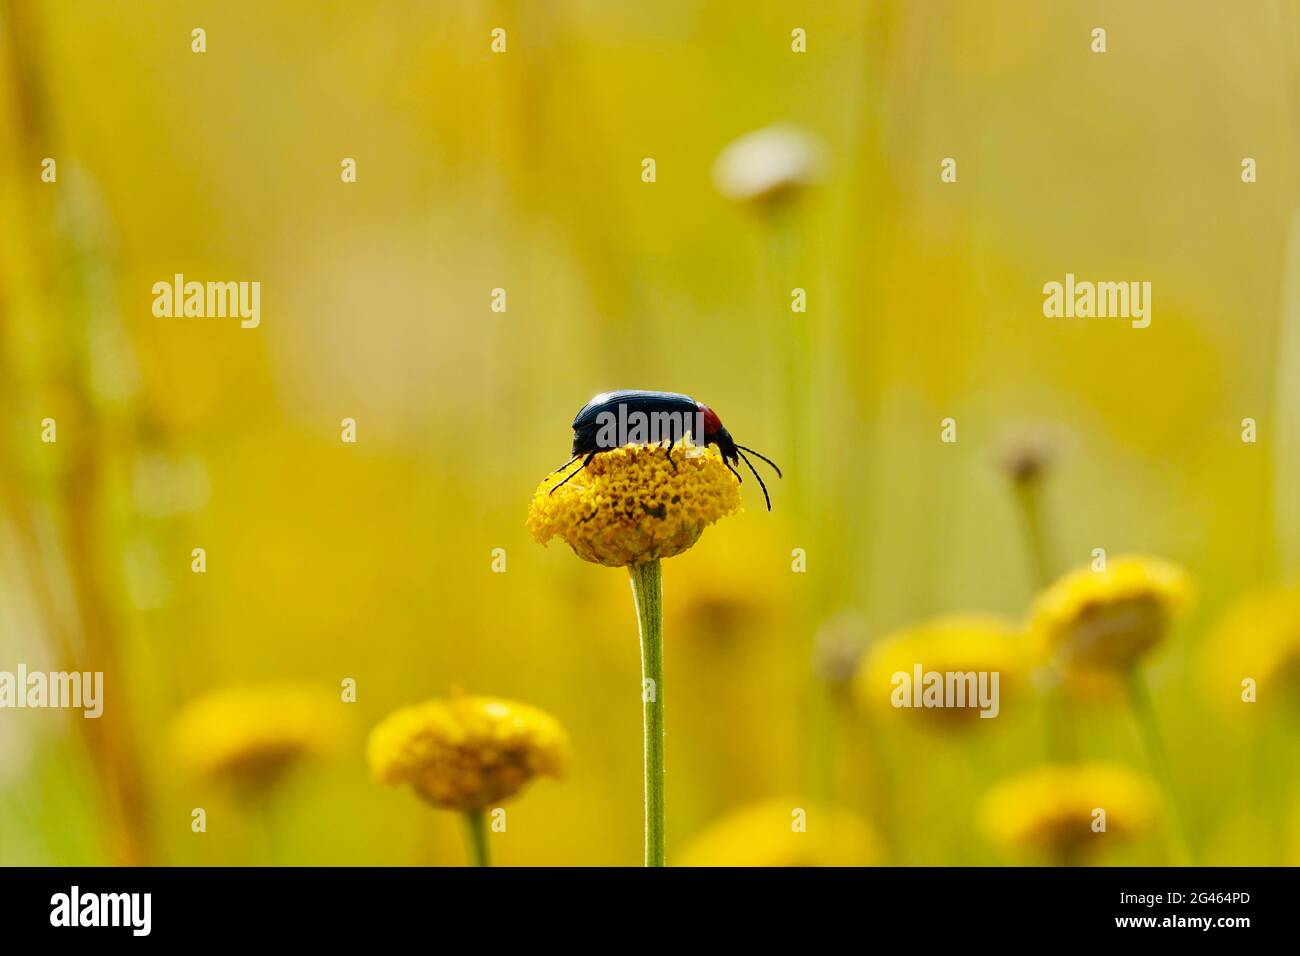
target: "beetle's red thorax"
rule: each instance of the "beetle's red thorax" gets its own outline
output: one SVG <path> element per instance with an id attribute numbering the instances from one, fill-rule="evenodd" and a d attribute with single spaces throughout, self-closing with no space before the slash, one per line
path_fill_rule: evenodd
<path id="1" fill-rule="evenodd" d="M 722 428 L 722 424 L 717 414 L 708 406 L 702 403 L 696 402 L 697 406 L 703 417 L 705 436 L 707 438 L 717 434 Z"/>

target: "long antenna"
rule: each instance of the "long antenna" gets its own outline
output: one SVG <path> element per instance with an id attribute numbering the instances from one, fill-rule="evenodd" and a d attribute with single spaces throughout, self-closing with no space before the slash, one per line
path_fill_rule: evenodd
<path id="1" fill-rule="evenodd" d="M 747 451 L 763 460 L 773 467 L 779 477 L 783 477 L 780 468 L 770 459 L 751 448 L 745 446 L 737 445 L 737 448 Z"/>
<path id="2" fill-rule="evenodd" d="M 761 477 L 752 464 L 747 456 L 741 450 L 740 456 L 745 462 L 759 483 L 764 495 L 767 509 L 770 513 L 771 510 L 771 504 L 767 489 Z"/>

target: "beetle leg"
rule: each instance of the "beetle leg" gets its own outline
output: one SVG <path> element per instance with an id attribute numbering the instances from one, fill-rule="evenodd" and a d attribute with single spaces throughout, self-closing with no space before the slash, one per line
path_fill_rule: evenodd
<path id="1" fill-rule="evenodd" d="M 743 479 L 740 474 L 736 469 L 731 466 L 731 464 L 724 459 L 724 463 L 727 467 L 737 478 L 739 483 L 743 484 Z"/>
<path id="2" fill-rule="evenodd" d="M 675 444 L 676 438 L 669 441 L 666 452 L 667 459 L 672 467 L 674 472 L 678 470 L 676 464 L 671 455 L 671 452 Z"/>
<path id="3" fill-rule="evenodd" d="M 572 472 L 552 488 L 548 494 L 553 494 L 557 489 L 565 484 L 577 474 L 585 469 L 595 457 L 599 449 L 592 451 L 585 459 L 580 467 Z"/>

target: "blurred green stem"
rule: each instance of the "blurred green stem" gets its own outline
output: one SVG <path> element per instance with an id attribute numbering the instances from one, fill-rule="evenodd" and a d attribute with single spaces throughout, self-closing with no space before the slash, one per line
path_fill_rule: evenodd
<path id="1" fill-rule="evenodd" d="M 1049 587 L 1053 580 L 1048 539 L 1041 493 L 1042 474 L 1036 470 L 1033 475 L 1013 477 L 1013 486 L 1022 521 L 1024 543 L 1031 565 L 1035 588 L 1041 591 Z M 1044 692 L 1046 743 L 1047 751 L 1051 759 L 1073 761 L 1078 755 L 1077 735 L 1072 707 L 1061 676 L 1053 667 L 1051 686 Z"/>
<path id="2" fill-rule="evenodd" d="M 1175 864 L 1184 866 L 1192 864 L 1193 860 L 1181 815 L 1163 739 L 1145 678 L 1139 668 L 1135 666 L 1130 668 L 1126 676 L 1126 685 L 1130 704 L 1149 762 L 1168 803 L 1169 828 Z"/>
<path id="3" fill-rule="evenodd" d="M 799 287 L 807 294 L 808 282 L 802 272 L 801 207 L 796 203 L 770 208 L 765 213 L 767 295 L 770 299 L 759 313 L 773 315 L 774 340 L 784 354 L 786 451 L 783 506 L 793 517 L 794 530 L 805 540 L 823 545 L 829 540 L 824 525 L 825 510 L 811 511 L 810 507 L 814 427 L 821 408 L 821 393 L 812 377 L 814 344 L 809 311 L 794 312 L 792 294 Z M 826 689 L 806 665 L 815 653 L 811 627 L 806 641 L 790 642 L 791 673 L 808 677 L 796 690 L 803 702 L 801 720 L 806 744 L 803 769 L 810 794 L 819 801 L 831 801 L 834 789 L 833 770 L 836 713 L 826 697 Z M 795 609 L 798 619 L 811 622 L 816 619 L 811 607 L 825 607 L 829 597 L 825 592 L 827 578 L 820 576 L 811 578 L 812 591 L 802 591 Z M 825 485 L 816 490 L 818 495 L 830 494 Z"/>
<path id="4" fill-rule="evenodd" d="M 1282 302 L 1274 353 L 1276 363 L 1274 379 L 1274 438 L 1271 444 L 1273 528 L 1278 568 L 1292 569 L 1300 563 L 1300 501 L 1294 493 L 1296 480 L 1300 475 L 1300 209 L 1292 213 L 1284 249 Z"/>
<path id="5" fill-rule="evenodd" d="M 1047 748 L 1050 757 L 1057 760 L 1070 761 L 1077 759 L 1079 750 L 1073 709 L 1063 676 L 1053 670 L 1053 683 L 1045 693 L 1046 713 L 1045 720 L 1047 736 Z"/>
<path id="6" fill-rule="evenodd" d="M 645 866 L 665 866 L 664 801 L 664 731 L 663 708 L 662 583 L 660 561 L 654 560 L 629 567 L 632 589 L 638 614 L 641 647 L 644 755 L 645 849 Z"/>
<path id="7" fill-rule="evenodd" d="M 765 269 L 770 285 L 768 294 L 771 300 L 761 312 L 774 311 L 775 340 L 784 353 L 785 371 L 788 474 L 786 497 L 796 517 L 803 519 L 807 475 L 810 470 L 807 466 L 809 423 L 814 420 L 816 404 L 810 388 L 812 339 L 808 312 L 794 313 L 791 308 L 793 289 L 805 286 L 797 277 L 799 241 L 793 209 L 770 211 L 765 222 L 767 257 Z"/>
<path id="8" fill-rule="evenodd" d="M 98 670 L 114 676 L 117 703 L 96 720 L 78 721 L 104 801 L 110 862 L 138 867 L 154 862 L 148 794 L 129 706 L 134 697 L 122 687 L 121 613 L 107 560 L 113 546 L 106 530 L 113 515 L 113 466 L 130 455 L 129 436 L 106 439 L 87 368 L 98 367 L 110 350 L 96 334 L 115 310 L 89 276 L 104 264 L 103 242 L 86 210 L 86 192 L 17 190 L 18 201 L 6 207 L 5 226 L 15 222 L 18 256 L 6 256 L 0 281 L 0 320 L 20 320 L 32 308 L 51 318 L 49 343 L 26 333 L 12 341 L 32 350 L 26 357 L 4 355 L 0 378 L 22 401 L 46 391 L 61 395 L 87 438 L 73 444 L 59 477 L 40 482 L 4 461 L 5 506 L 26 550 L 25 560 L 40 591 L 38 597 L 55 652 L 70 670 Z M 21 156 L 22 165 L 60 143 L 60 125 L 51 107 L 46 78 L 45 6 L 37 2 L 0 3 L 0 64 L 7 65 L 0 88 L 13 88 L 16 121 L 3 145 L 10 160 Z M 96 341 L 95 362 L 58 362 L 55 344 L 73 335 Z M 54 315 L 85 328 L 53 325 Z M 12 397 L 7 390 L 0 403 L 8 406 Z"/>
<path id="9" fill-rule="evenodd" d="M 465 823 L 468 850 L 471 864 L 476 867 L 491 867 L 487 836 L 486 815 L 482 809 L 466 811 L 463 815 Z"/>
<path id="10" fill-rule="evenodd" d="M 1036 478 L 1014 481 L 1017 502 L 1022 516 L 1025 542 L 1033 569 L 1036 587 L 1040 589 L 1046 588 L 1052 581 L 1047 539 L 1044 529 L 1043 513 L 1040 491 L 1040 481 Z"/>
<path id="11" fill-rule="evenodd" d="M 270 786 L 264 781 L 253 783 L 238 793 L 238 800 L 243 804 L 251 831 L 252 843 L 249 856 L 263 867 L 274 867 L 282 864 L 278 836 L 277 815 L 273 804 L 274 796 Z"/>
<path id="12" fill-rule="evenodd" d="M 880 829 L 892 865 L 906 865 L 902 843 L 899 836 L 899 803 L 896 799 L 897 763 L 891 738 L 874 714 L 864 713 L 859 724 L 865 747 L 869 748 L 865 762 L 870 774 L 869 787 L 869 818 L 874 819 Z"/>

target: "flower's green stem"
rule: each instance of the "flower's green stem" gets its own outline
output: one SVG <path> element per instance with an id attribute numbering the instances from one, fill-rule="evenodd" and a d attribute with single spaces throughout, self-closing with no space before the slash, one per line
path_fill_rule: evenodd
<path id="1" fill-rule="evenodd" d="M 1079 752 L 1078 737 L 1073 705 L 1061 674 L 1053 672 L 1050 684 L 1044 692 L 1045 713 L 1044 726 L 1046 733 L 1046 747 L 1049 757 L 1056 760 L 1069 762 L 1078 759 Z"/>
<path id="2" fill-rule="evenodd" d="M 465 822 L 469 855 L 471 864 L 476 867 L 491 867 L 485 813 L 482 809 L 465 811 L 463 815 Z"/>
<path id="3" fill-rule="evenodd" d="M 1035 585 L 1040 591 L 1049 587 L 1053 581 L 1049 545 L 1041 493 L 1041 474 L 1013 481 L 1018 506 L 1021 513 L 1025 546 L 1032 566 Z M 1053 673 L 1053 681 L 1045 693 L 1045 715 L 1046 745 L 1049 756 L 1055 760 L 1074 761 L 1078 754 L 1078 742 L 1072 703 L 1060 673 Z"/>
<path id="4" fill-rule="evenodd" d="M 271 778 L 260 777 L 240 780 L 235 785 L 234 798 L 242 810 L 248 826 L 249 852 L 256 866 L 273 867 L 281 864 L 280 845 L 276 796 Z"/>
<path id="5" fill-rule="evenodd" d="M 1041 589 L 1051 584 L 1052 580 L 1051 564 L 1049 557 L 1049 547 L 1044 526 L 1043 511 L 1040 494 L 1040 479 L 1036 477 L 1015 482 L 1016 497 L 1023 519 L 1026 545 L 1033 565 L 1036 586 Z"/>
<path id="6" fill-rule="evenodd" d="M 661 565 L 657 559 L 643 564 L 629 566 L 633 594 L 638 614 L 642 659 L 642 686 L 644 750 L 645 866 L 665 866 L 664 799 L 664 729 L 663 706 L 662 588 Z"/>
<path id="7" fill-rule="evenodd" d="M 1163 739 L 1145 679 L 1138 667 L 1131 667 L 1125 677 L 1129 700 L 1143 745 L 1155 776 L 1164 792 L 1168 807 L 1169 829 L 1176 865 L 1191 865 L 1193 861 L 1187 836 L 1181 816 Z"/>

